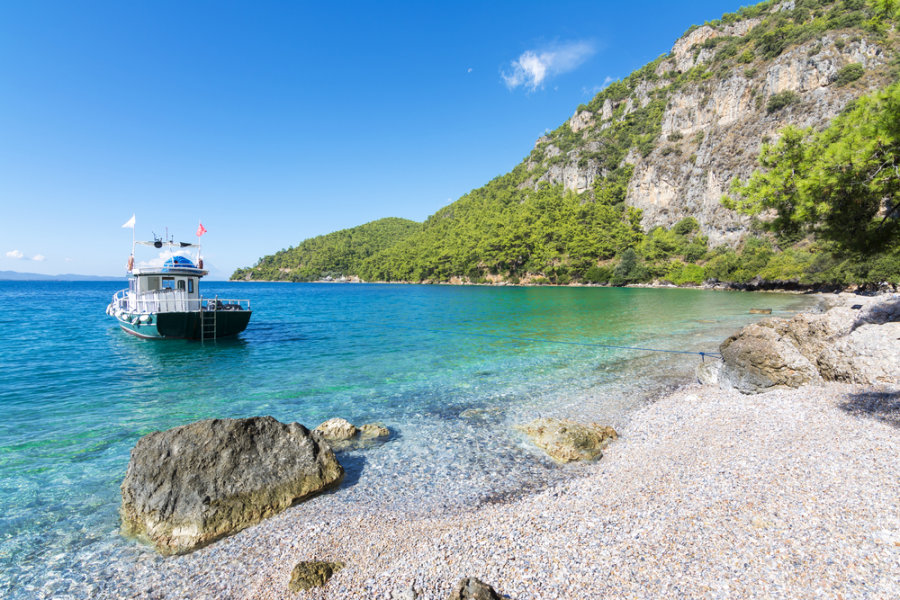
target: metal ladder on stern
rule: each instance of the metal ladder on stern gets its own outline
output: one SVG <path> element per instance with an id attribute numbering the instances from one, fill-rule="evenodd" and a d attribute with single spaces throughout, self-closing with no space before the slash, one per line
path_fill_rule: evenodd
<path id="1" fill-rule="evenodd" d="M 217 295 L 214 301 L 207 300 L 207 305 L 205 310 L 201 310 L 201 342 L 204 342 L 209 339 L 216 340 L 216 328 L 217 324 L 216 319 L 218 302 Z"/>

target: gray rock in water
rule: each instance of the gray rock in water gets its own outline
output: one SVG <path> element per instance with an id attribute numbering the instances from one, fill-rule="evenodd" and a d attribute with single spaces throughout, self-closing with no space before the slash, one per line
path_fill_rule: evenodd
<path id="1" fill-rule="evenodd" d="M 695 370 L 695 373 L 699 383 L 706 385 L 718 385 L 720 374 L 723 364 L 721 360 L 714 358 L 709 358 L 699 363 Z"/>
<path id="2" fill-rule="evenodd" d="M 544 450 L 552 458 L 560 462 L 569 462 L 579 460 L 593 460 L 602 457 L 602 450 L 610 441 L 619 437 L 612 427 L 598 425 L 594 423 L 585 425 L 573 421 L 548 418 L 539 418 L 523 426 L 516 426 L 519 430 L 524 432 L 536 445 Z"/>
<path id="3" fill-rule="evenodd" d="M 475 578 L 469 578 L 468 577 L 460 580 L 447 600 L 501 600 L 501 596 L 490 586 L 483 582 Z"/>
<path id="4" fill-rule="evenodd" d="M 340 482 L 344 472 L 327 443 L 298 423 L 284 424 L 271 417 L 205 420 L 144 436 L 135 445 L 121 489 L 122 497 L 121 516 L 123 534 L 150 541 L 161 554 L 178 554 L 191 551 L 278 513 L 298 501 Z"/>
<path id="5" fill-rule="evenodd" d="M 291 578 L 289 582 L 289 590 L 293 592 L 308 590 L 314 587 L 320 587 L 325 585 L 332 575 L 344 567 L 343 563 L 336 562 L 314 561 L 305 561 L 297 564 L 292 571 Z"/>

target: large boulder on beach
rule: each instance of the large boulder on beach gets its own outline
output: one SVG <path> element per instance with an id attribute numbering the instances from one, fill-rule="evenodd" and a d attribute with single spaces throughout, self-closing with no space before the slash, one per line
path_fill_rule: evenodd
<path id="1" fill-rule="evenodd" d="M 555 460 L 563 462 L 594 460 L 602 457 L 602 449 L 611 441 L 619 437 L 612 427 L 598 425 L 597 423 L 583 424 L 568 420 L 563 420 L 551 418 L 539 418 L 523 426 L 516 426 L 519 430 L 525 433 L 535 445 L 542 449 Z"/>
<path id="2" fill-rule="evenodd" d="M 718 375 L 718 381 L 745 393 L 754 393 L 777 387 L 797 387 L 820 379 L 817 369 L 800 351 L 790 338 L 786 338 L 776 327 L 776 323 L 771 321 L 749 325 L 723 343 L 720 348 L 724 364 Z"/>
<path id="3" fill-rule="evenodd" d="M 824 313 L 801 313 L 790 319 L 771 318 L 747 326 L 724 342 L 720 348 L 723 360 L 718 372 L 712 375 L 707 368 L 698 369 L 698 378 L 706 383 L 716 381 L 724 387 L 732 387 L 744 393 L 756 393 L 777 388 L 791 388 L 824 380 L 864 384 L 900 384 L 900 295 L 895 294 L 873 298 L 850 297 L 832 301 L 836 304 Z"/>
<path id="4" fill-rule="evenodd" d="M 276 514 L 299 501 L 340 482 L 344 472 L 327 443 L 319 436 L 297 423 L 283 424 L 270 416 L 242 419 L 212 419 L 145 435 L 135 445 L 121 489 L 122 503 L 120 510 L 123 534 L 150 541 L 164 555 L 186 553 Z"/>

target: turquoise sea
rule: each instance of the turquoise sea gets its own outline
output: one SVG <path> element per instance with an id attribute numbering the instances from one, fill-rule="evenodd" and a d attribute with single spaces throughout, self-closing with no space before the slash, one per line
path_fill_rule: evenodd
<path id="1" fill-rule="evenodd" d="M 331 498 L 353 510 L 398 510 L 413 514 L 456 509 L 535 489 L 587 467 L 558 467 L 528 444 L 512 427 L 540 416 L 572 417 L 624 426 L 632 409 L 667 387 L 690 381 L 700 356 L 605 348 L 592 343 L 714 353 L 725 336 L 758 317 L 747 313 L 751 307 L 771 307 L 775 315 L 788 315 L 813 303 L 804 296 L 676 289 L 647 289 L 249 283 L 205 283 L 203 294 L 250 299 L 254 313 L 247 331 L 236 339 L 211 343 L 141 341 L 122 332 L 104 312 L 111 295 L 125 282 L 0 282 L 0 543 L 0 598 L 91 597 L 109 564 L 123 570 L 150 551 L 118 535 L 119 488 L 134 442 L 146 433 L 205 418 L 267 415 L 312 426 L 337 415 L 358 424 L 380 420 L 394 432 L 390 439 L 378 447 L 338 455 L 349 475 Z"/>

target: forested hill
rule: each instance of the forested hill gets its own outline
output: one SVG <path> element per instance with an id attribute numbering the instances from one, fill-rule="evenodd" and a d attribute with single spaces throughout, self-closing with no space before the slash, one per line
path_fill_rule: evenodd
<path id="1" fill-rule="evenodd" d="M 807 283 L 900 282 L 900 244 L 897 239 L 898 111 L 898 3 L 887 0 L 792 0 L 762 3 L 688 29 L 669 52 L 620 81 L 611 84 L 554 131 L 541 138 L 520 165 L 437 212 L 419 226 L 408 222 L 403 235 L 379 236 L 385 245 L 371 244 L 366 235 L 330 234 L 346 241 L 337 246 L 325 235 L 261 260 L 255 267 L 238 270 L 233 278 L 307 280 L 338 273 L 371 281 L 466 282 L 626 283 L 661 280 L 682 284 L 714 279 L 740 282 L 756 278 Z M 837 235 L 834 223 L 861 220 L 852 237 Z"/>
<path id="2" fill-rule="evenodd" d="M 261 258 L 254 267 L 235 270 L 231 280 L 309 281 L 329 276 L 335 277 L 357 275 L 364 260 L 405 239 L 421 227 L 421 223 L 399 218 L 385 218 L 353 228 L 343 230 L 305 240 L 297 246 Z"/>

